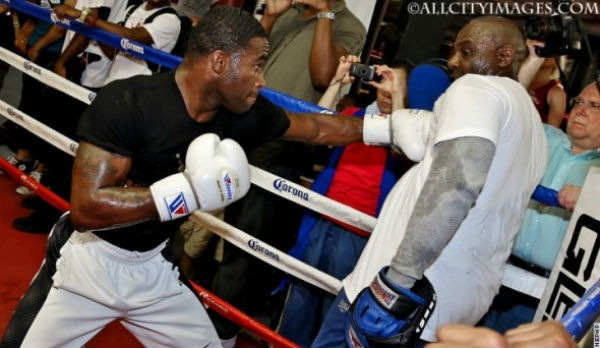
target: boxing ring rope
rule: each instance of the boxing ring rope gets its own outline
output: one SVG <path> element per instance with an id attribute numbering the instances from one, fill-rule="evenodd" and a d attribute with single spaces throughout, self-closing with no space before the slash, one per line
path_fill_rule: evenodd
<path id="1" fill-rule="evenodd" d="M 301 348 L 291 341 L 273 331 L 263 324 L 253 319 L 233 306 L 194 282 L 190 281 L 190 283 L 197 292 L 205 305 L 237 324 L 244 327 L 262 339 L 276 347 L 291 348 Z M 28 187 L 40 197 L 58 209 L 62 212 L 67 212 L 70 208 L 70 204 L 47 188 L 31 178 L 16 168 L 3 158 L 0 157 L 0 168 L 10 175 L 19 183 Z"/>
<path id="2" fill-rule="evenodd" d="M 206 213 L 197 212 L 190 216 L 192 220 L 206 224 L 227 240 L 264 261 L 315 285 L 336 294 L 341 286 L 340 281 L 324 273 L 318 274 L 308 266 L 286 254 L 261 242 Z M 255 167 L 251 167 L 252 183 L 266 190 L 306 207 L 367 231 L 372 231 L 377 220 L 373 217 L 295 184 Z M 50 21 L 66 28 L 71 29 L 136 56 L 173 69 L 181 62 L 181 58 L 117 36 L 72 20 L 58 20 L 54 14 L 47 10 L 22 0 L 0 0 L 0 2 L 26 13 L 46 21 Z M 0 57 L 14 67 L 35 78 L 89 105 L 94 97 L 94 93 L 43 68 L 7 50 L 0 48 Z M 75 155 L 77 143 L 58 133 L 0 100 L 0 112 L 13 121 L 36 134 L 68 154 Z M 313 112 L 330 113 L 332 111 L 264 87 L 260 93 L 276 104 L 295 112 Z M 532 198 L 545 204 L 558 206 L 557 192 L 538 185 Z M 51 191 L 44 193 L 44 187 L 21 173 L 17 179 L 40 195 L 51 194 L 45 197 L 52 202 Z M 5 166 L 9 162 L 3 161 L 0 166 Z"/>

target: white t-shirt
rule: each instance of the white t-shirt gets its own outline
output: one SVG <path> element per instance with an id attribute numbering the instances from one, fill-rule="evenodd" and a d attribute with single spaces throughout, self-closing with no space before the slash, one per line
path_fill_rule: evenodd
<path id="1" fill-rule="evenodd" d="M 151 23 L 144 24 L 145 19 L 155 12 L 162 8 L 156 8 L 149 11 L 145 10 L 146 2 L 144 2 L 131 14 L 125 23 L 125 28 L 133 28 L 142 26 L 146 29 L 153 40 L 152 47 L 167 52 L 171 52 L 177 41 L 181 27 L 180 21 L 177 15 L 169 13 L 163 13 L 154 18 Z M 116 80 L 138 75 L 151 75 L 152 71 L 148 67 L 145 61 L 129 55 L 121 51 L 115 57 L 111 68 L 107 78 L 106 83 Z"/>
<path id="2" fill-rule="evenodd" d="M 435 144 L 443 141 L 466 136 L 482 137 L 493 142 L 496 148 L 489 172 L 482 191 L 453 238 L 445 248 L 438 259 L 425 273 L 434 287 L 438 298 L 436 306 L 421 338 L 430 341 L 435 341 L 435 330 L 439 325 L 452 322 L 456 323 L 475 324 L 487 310 L 500 286 L 505 263 L 510 253 L 514 238 L 518 231 L 526 206 L 533 191 L 543 174 L 547 163 L 547 145 L 539 116 L 526 90 L 513 79 L 469 74 L 455 81 L 436 102 L 434 108 L 434 118 L 431 122 L 427 150 L 423 161 L 413 167 L 399 180 L 385 200 L 376 226 L 353 272 L 342 281 L 349 300 L 353 301 L 359 292 L 368 285 L 382 267 L 390 264 L 404 235 L 411 214 L 430 169 Z"/>
<path id="3" fill-rule="evenodd" d="M 112 64 L 112 60 L 103 53 L 95 40 L 90 41 L 84 52 L 90 53 L 99 56 L 100 60 L 95 61 L 86 65 L 86 69 L 83 71 L 80 82 L 84 87 L 97 88 L 104 87 L 106 78 Z M 111 10 L 107 20 L 108 22 L 117 23 L 124 19 L 127 1 L 121 0 L 77 0 L 75 7 L 80 10 L 84 8 L 92 8 L 109 7 Z M 76 33 L 71 30 L 66 33 L 62 51 L 64 51 Z"/>

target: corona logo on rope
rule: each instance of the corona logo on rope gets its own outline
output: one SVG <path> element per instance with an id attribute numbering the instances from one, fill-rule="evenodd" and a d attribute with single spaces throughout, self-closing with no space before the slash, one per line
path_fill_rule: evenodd
<path id="1" fill-rule="evenodd" d="M 276 190 L 280 192 L 285 192 L 289 193 L 306 201 L 310 200 L 309 199 L 309 194 L 306 192 L 298 189 L 287 184 L 286 180 L 279 178 L 275 180 L 274 179 L 273 185 Z"/>
<path id="2" fill-rule="evenodd" d="M 247 243 L 250 248 L 255 251 L 263 254 L 269 257 L 278 261 L 280 260 L 280 258 L 278 254 L 260 245 L 260 241 L 255 239 L 250 239 Z"/>
<path id="3" fill-rule="evenodd" d="M 24 119 L 22 115 L 18 113 L 11 107 L 10 106 L 7 110 L 8 115 L 13 117 L 21 121 L 25 120 Z"/>
<path id="4" fill-rule="evenodd" d="M 76 154 L 78 149 L 78 143 L 72 142 L 69 146 L 69 147 L 73 154 Z"/>
<path id="5" fill-rule="evenodd" d="M 70 26 L 70 21 L 67 19 L 59 19 L 57 15 L 53 12 L 50 14 L 50 18 L 53 23 L 60 23 L 67 26 Z"/>
<path id="6" fill-rule="evenodd" d="M 131 42 L 127 39 L 121 39 L 120 44 L 122 48 L 141 54 L 145 54 L 144 49 L 144 48 Z"/>
<path id="7" fill-rule="evenodd" d="M 36 66 L 29 61 L 25 61 L 23 64 L 25 70 L 34 72 L 35 73 L 39 75 L 43 74 L 42 73 L 41 69 Z"/>

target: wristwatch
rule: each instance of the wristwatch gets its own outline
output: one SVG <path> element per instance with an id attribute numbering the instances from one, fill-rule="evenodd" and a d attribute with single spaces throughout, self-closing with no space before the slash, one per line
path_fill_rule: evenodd
<path id="1" fill-rule="evenodd" d="M 84 22 L 86 18 L 91 11 L 91 9 L 84 6 L 80 12 L 80 16 L 78 18 L 79 21 Z"/>
<path id="2" fill-rule="evenodd" d="M 317 19 L 325 18 L 330 20 L 333 21 L 335 20 L 335 14 L 332 12 L 320 12 L 316 14 Z"/>

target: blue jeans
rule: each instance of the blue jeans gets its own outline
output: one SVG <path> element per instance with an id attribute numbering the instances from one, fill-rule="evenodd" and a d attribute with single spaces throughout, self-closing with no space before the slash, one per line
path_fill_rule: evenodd
<path id="1" fill-rule="evenodd" d="M 309 242 L 302 259 L 306 263 L 339 279 L 345 278 L 353 269 L 366 243 L 367 239 L 354 234 L 328 220 L 320 219 L 315 224 L 309 234 Z M 302 347 L 307 347 L 316 335 L 335 298 L 334 295 L 300 281 L 292 282 L 285 305 L 278 330 L 281 335 L 288 338 Z"/>
<path id="2" fill-rule="evenodd" d="M 326 315 L 319 331 L 315 339 L 310 346 L 313 348 L 328 348 L 335 347 L 342 348 L 347 347 L 345 336 L 345 324 L 350 304 L 343 288 L 342 288 Z"/>

